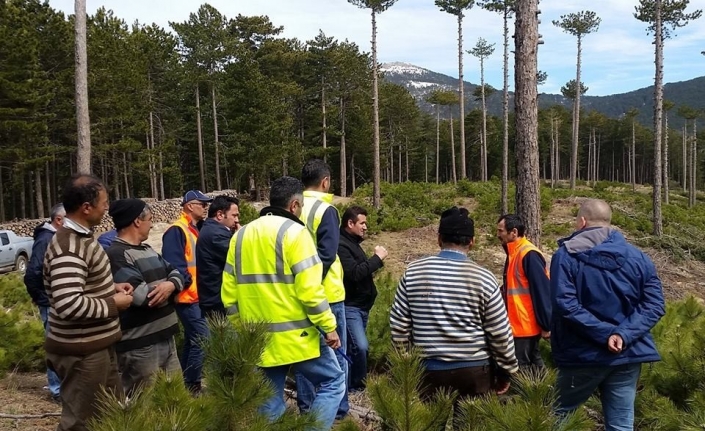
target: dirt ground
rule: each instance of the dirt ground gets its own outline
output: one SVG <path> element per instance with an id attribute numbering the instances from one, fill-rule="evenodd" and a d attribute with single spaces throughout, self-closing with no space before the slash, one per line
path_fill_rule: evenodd
<path id="1" fill-rule="evenodd" d="M 421 257 L 437 253 L 437 224 L 398 232 L 385 232 L 368 237 L 362 246 L 370 254 L 375 245 L 384 245 L 389 251 L 389 256 L 386 261 L 386 269 L 396 276 L 400 276 L 408 263 Z M 37 373 L 11 374 L 0 380 L 0 414 L 23 415 L 37 415 L 45 413 L 60 413 L 60 407 L 51 401 L 47 391 L 43 388 L 46 383 L 46 375 Z M 662 280 L 666 296 L 670 299 L 679 299 L 690 293 L 705 299 L 705 263 L 693 260 L 675 263 L 669 255 L 659 251 L 647 249 L 646 251 L 655 262 Z M 494 237 L 494 226 L 476 226 L 477 247 L 471 253 L 471 257 L 477 262 L 489 269 L 501 280 L 505 256 L 498 242 Z M 57 417 L 49 417 L 40 419 L 8 419 L 0 418 L 0 430 L 41 431 L 55 430 Z M 573 210 L 579 202 L 573 200 L 555 201 L 547 221 L 554 224 L 569 223 L 573 220 Z M 147 242 L 159 252 L 161 249 L 161 237 L 169 224 L 155 224 Z M 471 209 L 474 203 L 469 201 L 462 203 Z M 358 401 L 364 404 L 370 403 L 367 399 Z M 261 208 L 262 204 L 256 203 L 255 207 Z"/>

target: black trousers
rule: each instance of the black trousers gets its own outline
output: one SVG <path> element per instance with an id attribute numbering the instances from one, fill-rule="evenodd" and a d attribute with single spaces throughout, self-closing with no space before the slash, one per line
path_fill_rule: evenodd
<path id="1" fill-rule="evenodd" d="M 539 368 L 544 368 L 544 363 L 540 354 L 539 343 L 541 338 L 540 334 L 532 337 L 514 337 L 515 353 L 520 367 L 526 367 L 533 366 Z"/>

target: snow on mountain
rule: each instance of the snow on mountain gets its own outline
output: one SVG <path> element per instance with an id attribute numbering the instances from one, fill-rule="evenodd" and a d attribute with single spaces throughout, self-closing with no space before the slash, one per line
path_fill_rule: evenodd
<path id="1" fill-rule="evenodd" d="M 393 62 L 389 63 L 385 63 L 381 64 L 380 69 L 383 73 L 388 74 L 406 75 L 410 75 L 419 76 L 431 73 L 428 69 L 425 69 L 408 63 L 398 62 Z"/>

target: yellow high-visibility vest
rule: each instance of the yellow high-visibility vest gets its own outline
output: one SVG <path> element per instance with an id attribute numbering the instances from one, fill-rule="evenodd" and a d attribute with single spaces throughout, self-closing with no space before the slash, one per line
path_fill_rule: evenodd
<path id="1" fill-rule="evenodd" d="M 304 191 L 304 204 L 302 213 L 300 217 L 313 237 L 314 243 L 317 243 L 317 232 L 324 214 L 328 208 L 332 206 L 333 195 L 325 193 L 313 191 Z M 322 282 L 329 303 L 335 303 L 344 301 L 345 297 L 345 291 L 343 283 L 343 269 L 337 253 L 335 260 L 331 266 Z"/>
<path id="2" fill-rule="evenodd" d="M 231 240 L 223 276 L 221 298 L 231 321 L 262 322 L 268 323 L 270 335 L 258 366 L 269 367 L 291 364 L 315 358 L 320 356 L 320 334 L 317 326 L 327 333 L 336 330 L 336 321 L 321 285 L 322 265 L 310 234 L 302 224 L 289 218 L 269 213 L 242 227 Z"/>

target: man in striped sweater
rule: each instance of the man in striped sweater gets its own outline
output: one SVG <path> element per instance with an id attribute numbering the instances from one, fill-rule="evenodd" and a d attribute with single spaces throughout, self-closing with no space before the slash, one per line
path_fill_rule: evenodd
<path id="1" fill-rule="evenodd" d="M 423 385 L 425 389 L 424 396 L 428 397 L 438 389 L 454 390 L 462 397 L 475 396 L 490 392 L 494 388 L 499 393 L 505 393 L 509 387 L 509 377 L 518 370 L 511 330 L 497 281 L 491 272 L 469 259 L 467 254 L 474 242 L 474 224 L 466 209 L 454 207 L 442 213 L 437 241 L 442 251 L 437 255 L 421 259 L 411 263 L 400 281 L 391 310 L 390 322 L 393 342 L 399 345 L 414 345 L 420 350 L 425 368 Z"/>
<path id="2" fill-rule="evenodd" d="M 50 301 L 49 322 L 50 329 L 45 342 L 48 366 L 56 371 L 61 380 L 62 415 L 56 431 L 86 431 L 88 420 L 97 414 L 97 397 L 103 387 L 121 397 L 122 389 L 118 375 L 117 362 L 114 346 L 121 336 L 118 313 L 128 308 L 132 302 L 132 286 L 124 283 L 114 283 L 107 254 L 93 236 L 92 228 L 100 223 L 108 207 L 108 193 L 101 180 L 92 175 L 76 175 L 71 178 L 64 188 L 62 201 L 67 213 L 63 226 L 59 228 L 48 246 L 43 265 L 44 284 Z"/>
<path id="3" fill-rule="evenodd" d="M 117 236 L 107 251 L 110 261 L 115 282 L 128 282 L 134 289 L 132 306 L 120 314 L 122 337 L 116 348 L 123 387 L 128 396 L 132 396 L 134 390 L 154 376 L 160 369 L 170 373 L 182 372 L 176 350 L 174 336 L 179 329 L 173 302 L 175 294 L 183 289 L 184 279 L 178 270 L 166 261 L 148 245 L 142 242 L 148 239 L 152 224 L 153 215 L 148 205 L 142 199 L 123 199 L 112 202 L 109 212 L 117 231 Z"/>

